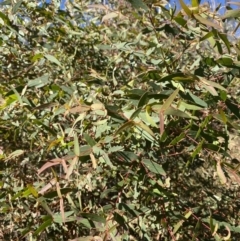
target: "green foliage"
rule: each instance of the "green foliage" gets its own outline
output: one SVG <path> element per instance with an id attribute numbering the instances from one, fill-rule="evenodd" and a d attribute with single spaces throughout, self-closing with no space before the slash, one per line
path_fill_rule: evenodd
<path id="1" fill-rule="evenodd" d="M 127 4 L 120 3 L 116 12 L 97 4 L 87 8 L 88 2 L 68 6 L 68 12 L 57 11 L 55 4 L 36 9 L 35 4 L 19 0 L 14 6 L 7 5 L 0 15 L 1 32 L 0 111 L 0 239 L 9 240 L 106 240 L 234 240 L 240 239 L 239 212 L 239 162 L 229 149 L 233 145 L 238 146 L 239 122 L 239 41 L 229 41 L 229 35 L 224 32 L 224 23 L 220 17 L 194 1 L 191 8 L 180 1 L 183 9 L 177 13 L 173 9 L 168 10 L 159 4 L 154 4 L 162 9 L 161 14 L 156 14 L 149 4 L 144 4 L 148 9 L 137 7 L 137 12 Z M 87 12 L 94 18 L 83 28 L 76 27 L 83 25 L 82 12 Z M 222 19 L 239 16 L 235 12 L 228 12 Z"/>

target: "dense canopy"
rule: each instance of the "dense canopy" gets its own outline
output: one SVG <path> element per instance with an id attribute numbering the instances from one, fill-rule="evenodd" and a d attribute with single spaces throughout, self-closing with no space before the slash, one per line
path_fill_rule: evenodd
<path id="1" fill-rule="evenodd" d="M 240 240 L 240 207 L 239 116 L 239 87 L 240 50 L 239 41 L 235 36 L 237 29 L 226 30 L 227 19 L 234 19 L 238 25 L 240 10 L 229 9 L 222 17 L 210 10 L 208 5 L 198 5 L 198 1 L 192 1 L 192 6 L 187 6 L 180 0 L 182 10 L 169 9 L 158 3 L 139 5 L 121 1 L 113 9 L 99 4 L 89 5 L 88 1 L 76 1 L 68 6 L 68 12 L 60 11 L 55 3 L 38 8 L 32 1 L 19 1 L 15 4 L 3 6 L 0 15 L 0 163 L 0 240 L 68 240 L 77 241 L 100 240 L 202 240 Z"/>

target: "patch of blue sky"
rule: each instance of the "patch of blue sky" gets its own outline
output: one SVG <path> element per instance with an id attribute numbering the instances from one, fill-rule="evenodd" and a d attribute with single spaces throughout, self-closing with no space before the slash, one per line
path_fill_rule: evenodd
<path id="1" fill-rule="evenodd" d="M 219 14 L 222 15 L 225 13 L 226 9 L 226 5 L 228 1 L 229 0 L 202 0 L 201 3 L 201 4 L 205 3 L 209 3 L 213 11 L 220 3 L 221 5 L 221 6 L 219 10 Z M 91 23 L 92 17 L 90 14 L 83 13 L 83 21 L 80 25 L 81 28 L 85 27 Z M 66 8 L 67 1 L 75 2 L 73 1 L 75 0 L 60 0 L 60 4 L 59 9 L 63 11 L 64 11 L 68 10 Z M 172 7 L 173 6 L 175 5 L 179 10 L 180 6 L 179 0 L 170 0 L 169 3 Z M 42 7 L 44 2 L 48 4 L 51 4 L 51 0 L 37 0 L 39 8 L 40 7 Z M 109 0 L 98 0 L 98 2 L 100 2 L 105 5 L 109 5 Z M 240 7 L 238 5 L 230 4 L 230 6 L 232 9 L 236 9 Z M 230 20 L 229 19 L 230 26 L 231 24 L 234 29 L 234 25 L 236 25 L 236 21 Z M 187 5 L 191 5 L 191 0 L 184 0 L 184 1 Z M 240 29 L 239 29 L 236 34 L 236 36 L 240 36 Z M 240 0 L 234 0 L 230 2 L 235 2 L 240 3 Z M 98 21 L 94 24 L 100 24 L 100 22 Z M 0 0 L 0 4 L 2 2 L 4 2 L 4 0 Z"/>

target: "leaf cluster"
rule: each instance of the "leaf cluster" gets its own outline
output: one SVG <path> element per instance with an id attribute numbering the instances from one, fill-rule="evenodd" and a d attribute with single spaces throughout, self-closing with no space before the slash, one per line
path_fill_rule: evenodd
<path id="1" fill-rule="evenodd" d="M 14 5 L 5 5 L 0 15 L 0 55 L 1 61 L 0 70 L 0 177 L 0 239 L 9 240 L 97 240 L 236 240 L 240 237 L 239 214 L 239 160 L 232 154 L 230 146 L 239 144 L 239 99 L 238 94 L 239 72 L 239 40 L 230 41 L 230 34 L 225 32 L 224 21 L 233 17 L 238 21 L 236 10 L 229 10 L 222 18 L 194 0 L 190 8 L 180 1 L 183 10 L 167 9 L 161 4 L 139 6 L 124 3 L 116 5 L 114 10 L 98 4 L 69 3 L 67 12 L 60 12 L 54 3 L 40 8 L 26 1 L 20 1 Z M 155 7 L 161 8 L 161 12 L 156 14 Z"/>

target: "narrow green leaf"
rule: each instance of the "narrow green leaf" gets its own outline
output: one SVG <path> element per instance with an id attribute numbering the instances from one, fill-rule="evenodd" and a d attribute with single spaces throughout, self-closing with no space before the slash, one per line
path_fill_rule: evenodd
<path id="1" fill-rule="evenodd" d="M 34 186 L 31 184 L 29 184 L 28 187 L 32 195 L 36 198 L 38 197 L 38 193 Z"/>
<path id="2" fill-rule="evenodd" d="M 209 38 L 214 37 L 214 35 L 213 31 L 211 31 L 209 32 L 201 38 L 200 37 L 200 42 L 201 42 Z"/>
<path id="3" fill-rule="evenodd" d="M 133 204 L 119 203 L 115 205 L 117 206 L 116 207 L 120 210 L 122 210 L 128 213 L 134 217 L 137 217 L 141 214 L 135 209 L 137 209 L 136 205 Z"/>
<path id="4" fill-rule="evenodd" d="M 170 108 L 169 108 L 165 111 L 164 112 L 165 115 L 169 115 L 176 116 L 184 118 L 195 119 L 195 120 L 199 119 L 195 116 L 191 116 L 188 114 L 180 110 L 172 108 L 171 106 Z"/>
<path id="5" fill-rule="evenodd" d="M 6 24 L 9 26 L 11 26 L 11 22 L 8 17 L 7 15 L 3 14 L 2 10 L 0 13 L 0 17 L 4 22 Z"/>
<path id="6" fill-rule="evenodd" d="M 146 107 L 146 111 L 145 115 L 146 113 L 146 118 L 150 125 L 157 128 L 158 127 L 156 123 L 154 122 L 149 113 L 151 108 L 152 107 L 148 106 Z"/>
<path id="7" fill-rule="evenodd" d="M 185 138 L 185 134 L 183 131 L 182 133 L 171 141 L 169 145 L 175 145 Z"/>
<path id="8" fill-rule="evenodd" d="M 122 132 L 123 131 L 128 129 L 135 125 L 134 121 L 130 121 L 132 120 L 129 121 L 125 123 L 121 126 L 120 127 L 116 132 L 115 135 L 116 135 Z"/>
<path id="9" fill-rule="evenodd" d="M 235 9 L 233 10 L 227 10 L 223 16 L 221 17 L 222 19 L 231 18 L 236 18 L 240 17 L 240 9 Z"/>
<path id="10" fill-rule="evenodd" d="M 148 159 L 144 159 L 142 162 L 146 167 L 148 169 L 152 172 L 156 174 L 160 174 L 161 175 L 166 176 L 166 173 L 162 167 L 162 165 L 159 165 L 159 164 Z"/>
<path id="11" fill-rule="evenodd" d="M 150 128 L 142 122 L 135 122 L 135 126 L 136 124 L 138 126 L 149 134 L 154 137 L 154 134 Z"/>
<path id="12" fill-rule="evenodd" d="M 226 57 L 221 57 L 223 58 L 219 58 L 217 61 L 218 63 L 222 65 L 227 67 L 231 67 L 233 64 L 234 63 L 232 58 Z"/>
<path id="13" fill-rule="evenodd" d="M 238 225 L 239 226 L 230 225 L 229 222 L 221 222 L 216 220 L 212 218 L 212 221 L 211 219 L 212 224 L 210 225 L 216 225 L 218 222 L 219 227 L 224 227 L 224 226 L 226 227 L 233 232 L 238 233 L 240 233 L 240 226 Z M 203 218 L 202 220 L 203 222 L 210 223 L 210 222 L 209 218 Z"/>
<path id="14" fill-rule="evenodd" d="M 32 80 L 29 80 L 27 85 L 30 87 L 33 87 L 40 88 L 48 84 L 49 84 L 49 76 L 50 75 L 46 74 L 40 77 L 38 77 Z"/>
<path id="15" fill-rule="evenodd" d="M 54 63 L 62 68 L 63 68 L 61 64 L 57 59 L 55 59 L 57 58 L 52 55 L 46 54 L 43 56 L 51 62 Z"/>
<path id="16" fill-rule="evenodd" d="M 182 220 L 181 220 L 176 224 L 174 225 L 173 234 L 176 234 L 179 229 L 182 225 L 184 221 Z"/>
<path id="17" fill-rule="evenodd" d="M 174 81 L 183 82 L 194 82 L 195 81 L 192 77 L 188 76 L 190 77 L 174 77 L 173 79 Z"/>
<path id="18" fill-rule="evenodd" d="M 227 88 L 226 90 L 224 87 L 217 83 L 212 81 L 207 80 L 203 78 L 199 78 L 201 82 L 202 82 L 210 86 L 212 86 L 216 88 L 224 91 L 227 92 Z"/>
<path id="19" fill-rule="evenodd" d="M 182 77 L 182 78 L 186 77 L 183 73 L 179 72 L 177 73 L 172 74 L 162 77 L 161 79 L 157 80 L 157 82 L 161 82 L 170 81 L 177 77 Z"/>
<path id="20" fill-rule="evenodd" d="M 208 115 L 201 124 L 197 133 L 195 137 L 195 139 L 197 139 L 201 133 L 202 131 L 207 125 L 211 119 L 211 115 Z"/>
<path id="21" fill-rule="evenodd" d="M 61 213 L 57 213 L 53 215 L 53 219 L 54 223 L 58 223 L 62 224 L 63 223 L 63 219 Z M 66 219 L 66 221 L 71 222 L 73 219 L 75 222 L 76 218 L 74 217 L 71 218 L 70 216 L 74 213 L 74 211 L 68 211 L 64 213 L 64 215 Z M 70 217 L 70 220 L 69 218 Z"/>
<path id="22" fill-rule="evenodd" d="M 210 222 L 209 220 L 210 227 L 212 234 L 214 231 L 214 225 L 212 217 L 212 213 L 210 216 Z"/>
<path id="23" fill-rule="evenodd" d="M 226 34 L 221 34 L 223 33 L 218 32 L 218 35 L 225 44 L 226 48 L 227 46 L 228 52 L 229 54 L 231 52 L 230 48 L 231 49 L 230 43 Z"/>
<path id="24" fill-rule="evenodd" d="M 218 96 L 218 94 L 214 87 L 208 85 L 204 85 L 203 83 L 203 86 L 208 92 L 214 96 Z"/>
<path id="25" fill-rule="evenodd" d="M 23 106 L 23 103 L 22 98 L 15 88 L 14 88 L 11 86 L 12 91 L 14 92 L 21 106 Z"/>
<path id="26" fill-rule="evenodd" d="M 194 151 L 191 156 L 193 160 L 198 154 L 199 154 L 202 149 L 202 146 L 204 142 L 204 140 L 202 140 L 198 145 Z"/>
<path id="27" fill-rule="evenodd" d="M 177 23 L 183 27 L 186 27 L 187 25 L 187 21 L 180 15 L 178 15 L 174 17 L 174 19 Z"/>
<path id="28" fill-rule="evenodd" d="M 168 109 L 173 102 L 173 101 L 177 95 L 179 91 L 179 89 L 176 89 L 169 97 L 164 103 L 161 108 L 162 111 L 164 111 Z"/>
<path id="29" fill-rule="evenodd" d="M 34 55 L 31 59 L 32 62 L 36 62 L 38 60 L 43 58 L 44 56 L 42 53 L 38 53 Z"/>
<path id="30" fill-rule="evenodd" d="M 185 110 L 185 109 L 192 110 L 202 110 L 203 108 L 204 107 L 195 106 L 197 105 L 192 105 L 188 104 L 183 101 L 181 101 L 179 105 L 179 109 L 183 109 L 182 108 Z"/>
<path id="31" fill-rule="evenodd" d="M 24 0 L 17 0 L 13 7 L 12 8 L 12 13 L 15 14 L 16 14 L 23 1 Z"/>
<path id="32" fill-rule="evenodd" d="M 129 119 L 132 120 L 134 120 L 137 116 L 138 118 L 138 116 L 142 109 L 142 107 L 140 107 L 135 111 L 133 112 Z"/>
<path id="33" fill-rule="evenodd" d="M 190 17 L 192 14 L 191 10 L 190 10 L 184 2 L 183 0 L 179 0 L 181 6 L 187 15 Z"/>
<path id="34" fill-rule="evenodd" d="M 49 226 L 53 223 L 53 221 L 50 215 L 49 218 L 39 226 L 35 232 L 33 233 L 35 237 L 36 236 L 38 235 L 43 231 Z"/>
<path id="35" fill-rule="evenodd" d="M 206 19 L 197 14 L 192 15 L 194 16 L 196 20 L 197 20 L 201 23 L 206 26 L 210 26 L 216 28 L 216 29 L 220 29 L 220 26 L 212 21 Z"/>
<path id="36" fill-rule="evenodd" d="M 224 124 L 227 124 L 228 120 L 228 119 L 225 114 L 223 110 L 221 109 L 219 109 L 220 115 L 222 120 Z"/>
<path id="37" fill-rule="evenodd" d="M 77 134 L 76 132 L 74 135 L 74 152 L 76 156 L 80 156 L 80 148 Z"/>
<path id="38" fill-rule="evenodd" d="M 202 107 L 206 107 L 207 109 L 208 105 L 208 104 L 197 96 L 193 94 L 189 91 L 188 92 L 188 93 L 193 100 L 196 104 L 202 106 Z"/>
<path id="39" fill-rule="evenodd" d="M 176 234 L 179 229 L 182 225 L 185 220 L 181 220 L 175 225 L 174 226 L 173 234 Z M 192 211 L 188 211 L 184 216 L 185 219 L 187 219 L 192 215 Z"/>
<path id="40" fill-rule="evenodd" d="M 199 6 L 199 2 L 201 1 L 197 0 L 192 0 L 191 3 L 192 3 L 192 7 L 194 7 L 198 8 Z"/>
<path id="41" fill-rule="evenodd" d="M 148 92 L 145 92 L 141 97 L 139 101 L 137 106 L 138 108 L 143 106 L 147 104 L 148 100 Z"/>
<path id="42" fill-rule="evenodd" d="M 84 138 L 88 144 L 92 147 L 96 145 L 96 143 L 94 139 L 86 133 L 82 134 L 84 135 Z"/>
<path id="43" fill-rule="evenodd" d="M 46 209 L 45 210 L 49 215 L 53 216 L 53 214 L 46 201 L 44 197 L 41 197 L 37 199 L 38 203 L 44 208 L 42 209 Z"/>

